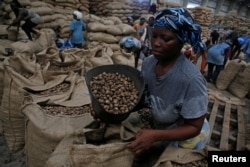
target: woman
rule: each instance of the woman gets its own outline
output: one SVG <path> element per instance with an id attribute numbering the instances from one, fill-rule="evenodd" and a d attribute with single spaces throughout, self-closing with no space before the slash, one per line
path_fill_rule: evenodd
<path id="1" fill-rule="evenodd" d="M 221 42 L 221 43 L 216 44 L 209 48 L 206 60 L 208 64 L 208 70 L 207 81 L 209 82 L 213 82 L 215 83 L 220 72 L 224 67 L 231 53 L 231 48 L 229 44 L 225 42 Z M 215 70 L 214 68 L 215 66 Z"/>
<path id="2" fill-rule="evenodd" d="M 182 8 L 168 8 L 160 12 L 157 16 L 156 15 L 151 43 L 153 55 L 145 58 L 142 67 L 142 72 L 147 88 L 147 99 L 152 109 L 152 113 L 154 125 L 154 129 L 143 129 L 139 130 L 134 141 L 129 144 L 128 146 L 134 153 L 139 154 L 149 149 L 152 144 L 156 142 L 163 142 L 165 147 L 171 145 L 178 147 L 193 149 L 201 149 L 205 146 L 209 136 L 209 125 L 205 118 L 206 116 L 208 100 L 207 93 L 206 81 L 197 68 L 181 53 L 184 43 L 188 43 L 192 45 L 193 49 L 198 52 L 205 46 L 200 37 L 201 31 L 200 25 L 196 23 L 186 9 Z"/>
<path id="3" fill-rule="evenodd" d="M 42 20 L 40 16 L 36 13 L 30 10 L 25 8 L 21 8 L 16 5 L 15 3 L 11 3 L 11 9 L 14 11 L 18 11 L 17 14 L 18 15 L 16 19 L 15 19 L 11 25 L 19 25 L 22 20 L 26 21 L 25 22 L 21 27 L 24 31 L 30 40 L 32 41 L 32 38 L 31 33 L 35 34 L 38 39 L 41 34 L 33 29 L 35 27 L 39 24 L 40 24 Z"/>
<path id="4" fill-rule="evenodd" d="M 83 33 L 82 31 L 86 30 L 86 26 L 84 22 L 82 20 L 82 13 L 78 11 L 74 11 L 73 14 L 73 20 L 71 21 L 70 28 L 70 32 L 68 40 L 69 40 L 73 43 L 74 47 L 81 48 L 82 48 L 82 47 L 84 40 Z"/>

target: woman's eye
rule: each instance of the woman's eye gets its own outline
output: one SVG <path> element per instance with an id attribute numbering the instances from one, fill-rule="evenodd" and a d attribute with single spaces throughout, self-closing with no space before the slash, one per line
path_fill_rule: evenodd
<path id="1" fill-rule="evenodd" d="M 171 40 L 167 37 L 162 37 L 162 39 L 166 42 L 170 41 Z"/>

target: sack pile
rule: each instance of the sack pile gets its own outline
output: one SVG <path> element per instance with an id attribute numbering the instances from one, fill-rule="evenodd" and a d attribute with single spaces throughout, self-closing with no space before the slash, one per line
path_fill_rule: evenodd
<path id="1" fill-rule="evenodd" d="M 196 21 L 201 25 L 202 31 L 202 35 L 201 33 L 202 39 L 209 39 L 210 37 L 210 33 L 208 27 L 210 25 L 211 21 L 212 14 L 212 10 L 208 8 L 204 7 L 194 7 L 196 8 L 188 9 L 192 11 L 192 15 L 195 21 Z"/>
<path id="2" fill-rule="evenodd" d="M 150 0 L 139 1 L 137 0 L 121 0 L 117 1 L 111 0 L 103 0 L 105 1 L 99 0 L 95 0 L 97 1 L 91 1 L 90 4 L 90 10 L 92 14 L 96 14 L 98 16 L 116 16 L 120 18 L 124 23 L 128 21 L 127 20 L 126 18 L 129 16 L 145 14 L 149 13 L 148 12 L 149 7 L 150 3 Z"/>
<path id="3" fill-rule="evenodd" d="M 235 96 L 240 98 L 244 98 L 250 91 L 250 79 L 249 72 L 250 67 L 249 63 L 247 63 L 238 59 L 234 59 L 236 60 L 230 60 L 225 67 L 219 74 L 216 83 L 216 87 L 219 89 L 223 90 L 227 90 Z"/>

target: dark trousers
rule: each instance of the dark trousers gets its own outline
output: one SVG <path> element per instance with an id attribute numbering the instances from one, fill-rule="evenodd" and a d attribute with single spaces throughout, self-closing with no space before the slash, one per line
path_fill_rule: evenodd
<path id="1" fill-rule="evenodd" d="M 208 63 L 208 70 L 207 81 L 210 82 L 212 80 L 214 82 L 216 81 L 218 76 L 220 72 L 223 68 L 223 65 L 217 65 L 210 63 Z M 214 69 L 215 66 L 215 71 Z"/>
<path id="2" fill-rule="evenodd" d="M 82 44 L 75 44 L 74 42 L 74 48 L 82 48 Z"/>
<path id="3" fill-rule="evenodd" d="M 141 50 L 139 50 L 134 53 L 135 55 L 135 68 L 139 67 L 138 66 L 138 62 L 140 57 L 140 54 Z"/>
<path id="4" fill-rule="evenodd" d="M 32 33 L 36 34 L 37 32 L 32 29 L 36 26 L 38 25 L 34 23 L 28 19 L 29 20 L 26 20 L 24 24 L 23 24 L 21 28 L 22 28 L 30 40 L 32 41 L 32 38 L 31 33 Z"/>

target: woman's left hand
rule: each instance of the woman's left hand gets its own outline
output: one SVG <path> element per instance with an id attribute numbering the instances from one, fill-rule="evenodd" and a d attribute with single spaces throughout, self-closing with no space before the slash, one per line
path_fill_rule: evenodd
<path id="1" fill-rule="evenodd" d="M 134 141 L 127 145 L 128 148 L 132 150 L 135 154 L 139 154 L 144 151 L 150 148 L 150 147 L 153 143 L 155 141 L 154 136 L 155 138 L 154 134 L 154 130 L 146 129 L 142 129 L 138 131 L 136 135 L 136 139 Z"/>

